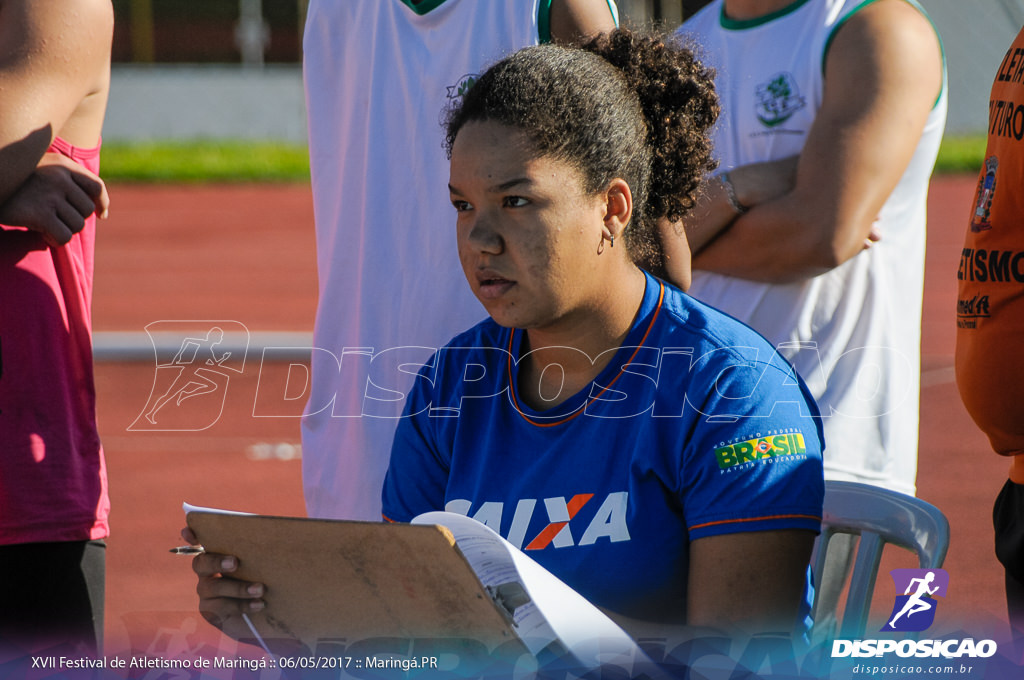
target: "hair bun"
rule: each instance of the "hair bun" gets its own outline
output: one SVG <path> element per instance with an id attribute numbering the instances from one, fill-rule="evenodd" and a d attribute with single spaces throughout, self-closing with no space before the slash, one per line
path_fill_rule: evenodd
<path id="1" fill-rule="evenodd" d="M 717 163 L 713 160 L 710 132 L 719 114 L 719 102 L 714 86 L 714 71 L 696 58 L 692 50 L 681 46 L 669 36 L 658 33 L 640 33 L 625 29 L 616 29 L 610 33 L 597 36 L 586 43 L 584 49 L 598 54 L 620 70 L 638 97 L 647 126 L 647 141 L 654 155 L 647 209 L 651 218 L 667 217 L 674 222 L 695 204 L 697 188 L 703 177 L 715 169 Z"/>

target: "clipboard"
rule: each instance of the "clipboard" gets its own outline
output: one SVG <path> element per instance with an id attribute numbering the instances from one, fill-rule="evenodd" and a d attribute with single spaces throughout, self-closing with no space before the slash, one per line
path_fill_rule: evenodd
<path id="1" fill-rule="evenodd" d="M 421 638 L 448 638 L 479 641 L 491 649 L 507 645 L 524 648 L 516 633 L 502 593 L 488 593 L 446 528 L 436 525 L 395 524 L 236 514 L 194 510 L 186 513 L 186 522 L 208 552 L 235 555 L 238 559 L 237 578 L 265 584 L 265 610 L 250 615 L 253 624 L 265 639 L 299 641 L 312 651 L 320 640 L 360 640 L 378 637 Z"/>

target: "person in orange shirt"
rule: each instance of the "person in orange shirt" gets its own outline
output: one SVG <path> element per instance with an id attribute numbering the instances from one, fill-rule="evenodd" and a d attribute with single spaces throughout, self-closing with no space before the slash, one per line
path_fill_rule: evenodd
<path id="1" fill-rule="evenodd" d="M 987 435 L 995 452 L 1011 458 L 1009 477 L 995 503 L 993 512 L 996 556 L 1004 567 L 1009 618 L 1015 639 L 1024 640 L 1024 404 L 1017 395 L 1024 380 L 1024 230 L 1024 94 L 1024 28 L 1011 45 L 999 67 L 991 90 L 987 147 L 970 215 L 958 273 L 956 375 L 961 397 L 973 420 Z"/>

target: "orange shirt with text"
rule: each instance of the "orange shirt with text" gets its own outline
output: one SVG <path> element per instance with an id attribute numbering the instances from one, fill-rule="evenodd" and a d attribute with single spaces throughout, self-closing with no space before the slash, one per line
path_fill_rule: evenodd
<path id="1" fill-rule="evenodd" d="M 958 273 L 956 376 L 962 399 L 972 418 L 988 436 L 995 451 L 1003 455 L 1024 455 L 1024 399 L 1020 398 L 1024 382 L 1024 32 L 1022 28 L 1001 62 L 991 90 L 987 149 L 970 213 Z"/>

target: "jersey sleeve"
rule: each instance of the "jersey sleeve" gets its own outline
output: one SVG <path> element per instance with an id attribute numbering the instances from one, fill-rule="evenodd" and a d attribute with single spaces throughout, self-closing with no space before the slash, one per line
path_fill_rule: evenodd
<path id="1" fill-rule="evenodd" d="M 683 454 L 680 488 L 691 540 L 718 534 L 787 529 L 804 529 L 819 532 L 824 492 L 821 422 L 818 410 L 805 385 L 788 364 L 777 355 L 768 361 L 748 358 L 755 348 L 742 348 L 748 351 L 730 349 L 697 370 L 703 384 L 708 386 L 703 399 L 692 406 L 698 411 L 694 427 Z"/>
<path id="2" fill-rule="evenodd" d="M 395 522 L 407 522 L 422 513 L 444 509 L 444 502 L 450 467 L 450 450 L 439 441 L 438 420 L 430 416 L 435 381 L 432 376 L 438 360 L 436 356 L 420 371 L 410 392 L 393 441 L 390 460 L 382 491 L 382 512 L 385 520 Z"/>

